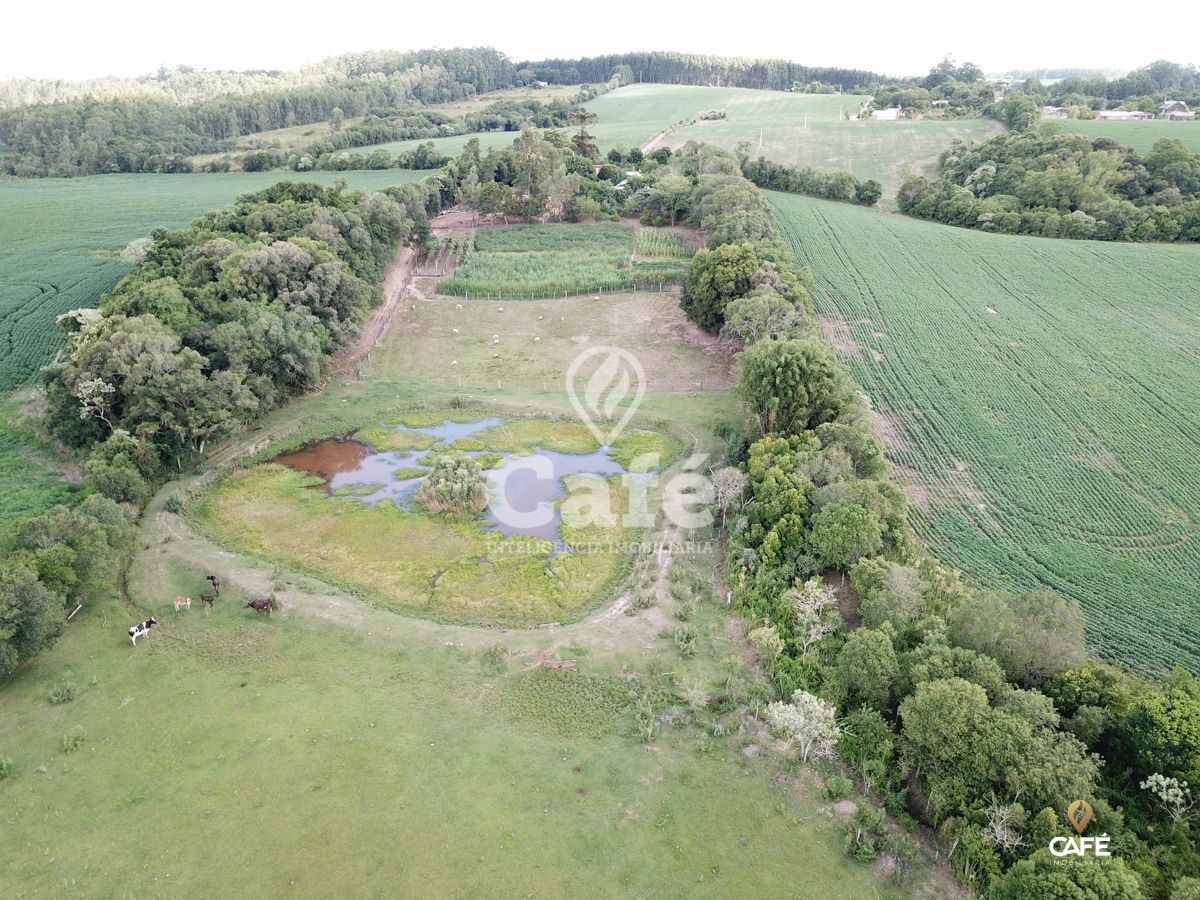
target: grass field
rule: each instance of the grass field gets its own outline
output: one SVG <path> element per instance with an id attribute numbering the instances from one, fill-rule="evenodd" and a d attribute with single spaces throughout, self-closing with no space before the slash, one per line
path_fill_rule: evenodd
<path id="1" fill-rule="evenodd" d="M 174 898 L 379 896 L 734 897 L 746 891 L 792 897 L 798 870 L 832 899 L 897 896 L 873 870 L 843 856 L 829 809 L 809 780 L 773 781 L 769 762 L 744 756 L 733 739 L 705 740 L 696 728 L 667 729 L 649 750 L 636 739 L 628 682 L 613 675 L 617 665 L 583 643 L 573 648 L 582 671 L 525 670 L 539 644 L 494 633 L 438 630 L 379 612 L 352 629 L 297 619 L 257 619 L 231 592 L 212 611 L 161 615 L 158 632 L 132 649 L 122 630 L 139 613 L 109 600 L 90 612 L 60 643 L 0 689 L 0 754 L 13 759 L 13 774 L 0 784 L 6 824 L 0 831 L 0 893 L 7 897 L 169 896 Z M 704 673 L 712 659 L 736 650 L 714 605 L 692 622 L 701 637 L 702 659 L 663 657 L 674 671 Z M 497 675 L 481 668 L 481 652 L 494 643 L 519 654 Z M 169 569 L 155 594 L 194 590 L 195 574 Z M 48 704 L 47 693 L 66 680 L 79 686 L 79 699 L 59 707 Z M 82 738 L 77 750 L 64 753 L 64 736 Z M 623 659 L 645 675 L 646 658 Z"/>
<path id="2" fill-rule="evenodd" d="M 49 451 L 16 423 L 22 415 L 18 398 L 0 395 L 0 533 L 13 519 L 37 514 L 58 503 L 72 503 L 76 490 L 51 463 Z"/>
<path id="3" fill-rule="evenodd" d="M 620 224 L 581 225 L 523 225 L 484 229 L 477 233 L 475 250 L 453 275 L 439 280 L 437 290 L 445 295 L 507 299 L 528 299 L 603 291 L 619 291 L 662 286 L 682 280 L 686 270 L 680 259 L 687 251 L 675 235 L 664 234 L 660 240 L 640 239 L 637 261 L 632 263 L 636 236 L 647 231 Z"/>
<path id="4" fill-rule="evenodd" d="M 801 262 L 811 265 L 817 280 L 816 299 L 830 337 L 881 413 L 880 430 L 916 501 L 915 525 L 937 554 L 984 585 L 1022 589 L 1044 585 L 1084 604 L 1091 644 L 1100 651 L 1147 672 L 1175 664 L 1200 672 L 1200 534 L 1200 315 L 1195 302 L 1200 255 L 1194 247 L 1094 243 L 984 234 L 805 198 L 772 193 L 771 200 Z"/>
<path id="5" fill-rule="evenodd" d="M 1194 153 L 1200 153 L 1200 125 L 1195 122 L 1176 122 L 1157 120 L 1118 122 L 1095 120 L 1046 120 L 1053 126 L 1063 131 L 1085 135 L 1090 140 L 1105 137 L 1115 139 L 1123 146 L 1131 147 L 1141 155 L 1149 154 L 1157 140 L 1164 138 L 1182 139 Z"/>
<path id="6" fill-rule="evenodd" d="M 4 896 L 446 896 L 728 897 L 797 895 L 798 879 L 820 886 L 821 897 L 871 898 L 944 895 L 927 870 L 897 888 L 874 866 L 853 862 L 842 853 L 841 816 L 821 795 L 814 772 L 785 766 L 771 738 L 735 711 L 702 706 L 732 678 L 751 685 L 758 677 L 741 662 L 745 649 L 714 584 L 717 551 L 636 555 L 621 589 L 638 604 L 603 608 L 572 624 L 528 630 L 470 627 L 402 615 L 297 566 L 216 545 L 165 506 L 168 496 L 187 497 L 189 514 L 202 514 L 206 490 L 281 472 L 277 467 L 237 467 L 325 434 L 348 434 L 366 423 L 400 420 L 414 428 L 435 423 L 452 400 L 461 417 L 483 411 L 507 422 L 478 438 L 482 445 L 524 449 L 552 438 L 539 419 L 570 413 L 562 382 L 567 365 L 586 345 L 615 344 L 636 354 L 647 374 L 647 395 L 630 428 L 662 422 L 694 452 L 715 451 L 714 426 L 737 415 L 725 358 L 686 323 L 673 292 L 506 303 L 433 299 L 405 307 L 358 377 L 332 381 L 321 394 L 291 404 L 161 492 L 147 512 L 126 600 L 106 599 L 79 615 L 61 642 L 0 688 L 0 755 L 12 759 L 12 775 L 1 782 L 0 893 Z M 696 710 L 673 704 L 650 745 L 637 737 L 638 701 L 686 691 L 701 698 Z M 176 594 L 197 597 L 210 570 L 226 582 L 212 614 L 169 612 Z M 371 566 L 393 565 L 404 551 L 377 524 L 360 534 L 381 550 Z M 276 539 L 267 504 L 251 504 L 248 540 Z M 275 592 L 283 608 L 268 619 L 242 607 L 243 597 Z M 124 629 L 152 612 L 163 623 L 133 649 Z M 47 694 L 65 681 L 79 687 L 74 703 L 51 705 Z M 442 550 L 423 542 L 406 553 L 418 565 Z M 542 656 L 576 661 L 575 670 L 538 669 Z M 555 432 L 563 447 L 584 449 L 570 434 Z M 333 540 L 323 547 L 331 561 L 346 549 Z M 276 526 L 295 531 L 301 518 L 284 516 Z"/>
<path id="7" fill-rule="evenodd" d="M 601 118 L 592 129 L 603 146 L 643 146 L 653 135 L 680 121 L 690 121 L 706 110 L 724 110 L 727 118 L 704 121 L 671 132 L 666 139 L 667 146 L 677 147 L 689 140 L 704 141 L 733 150 L 739 141 L 750 141 L 752 153 L 783 163 L 849 171 L 861 178 L 875 178 L 884 185 L 886 198 L 893 196 L 907 172 L 924 172 L 954 139 L 981 140 L 1002 129 L 996 122 L 981 119 L 886 122 L 847 120 L 845 114 L 855 115 L 868 97 L 856 95 L 812 95 L 746 89 L 639 84 L 620 89 L 597 99 L 587 106 Z"/>

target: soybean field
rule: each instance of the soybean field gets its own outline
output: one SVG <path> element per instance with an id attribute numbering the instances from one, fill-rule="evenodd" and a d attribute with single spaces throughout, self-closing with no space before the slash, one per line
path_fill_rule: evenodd
<path id="1" fill-rule="evenodd" d="M 816 278 L 815 297 L 827 335 L 877 408 L 879 430 L 913 501 L 913 524 L 935 553 L 985 586 L 1021 590 L 1043 586 L 1079 601 L 1086 610 L 1090 643 L 1100 652 L 1149 673 L 1177 664 L 1200 673 L 1200 535 L 1200 306 L 1196 304 L 1200 248 L 1100 243 L 985 234 L 776 192 L 769 197 L 800 261 L 811 266 Z"/>
<path id="2" fill-rule="evenodd" d="M 1053 120 L 1059 130 L 1084 135 L 1090 140 L 1101 138 L 1110 138 L 1117 141 L 1123 146 L 1130 147 L 1143 156 L 1151 152 L 1156 141 L 1166 138 L 1182 140 L 1195 153 L 1200 151 L 1200 123 L 1193 122 L 1158 120 L 1132 121 L 1105 121 L 1097 120 Z"/>

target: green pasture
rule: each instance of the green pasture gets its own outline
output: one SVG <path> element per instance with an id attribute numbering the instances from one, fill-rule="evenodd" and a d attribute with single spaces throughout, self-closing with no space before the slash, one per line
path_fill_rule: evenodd
<path id="1" fill-rule="evenodd" d="M 1117 141 L 1123 146 L 1130 147 L 1143 156 L 1151 153 L 1155 142 L 1164 138 L 1184 140 L 1193 153 L 1200 153 L 1200 124 L 1194 122 L 1158 120 L 1130 121 L 1112 121 L 1068 119 L 1064 120 L 1046 120 L 1048 125 L 1062 131 L 1084 135 L 1090 140 L 1101 138 L 1110 138 Z"/>

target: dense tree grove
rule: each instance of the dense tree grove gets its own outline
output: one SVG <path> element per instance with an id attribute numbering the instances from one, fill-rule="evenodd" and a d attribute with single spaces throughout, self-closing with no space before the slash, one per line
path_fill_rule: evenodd
<path id="1" fill-rule="evenodd" d="M 1066 73 L 1064 78 L 1051 74 L 1019 73 L 1025 77 L 1013 88 L 1018 91 L 1038 98 L 1040 103 L 1067 108 L 1077 108 L 1076 115 L 1107 108 L 1138 109 L 1153 113 L 1162 99 L 1181 99 L 1192 105 L 1200 105 L 1200 74 L 1194 65 L 1183 65 L 1165 60 L 1159 60 L 1116 78 L 1108 78 L 1099 73 Z M 1044 84 L 1041 79 L 1055 79 L 1053 84 Z"/>
<path id="2" fill-rule="evenodd" d="M 142 456 L 122 464 L 151 478 L 156 461 L 179 463 L 202 450 L 207 442 L 227 436 L 289 396 L 312 388 L 321 376 L 325 357 L 348 342 L 380 295 L 378 282 L 399 241 L 424 224 L 427 212 L 441 203 L 440 187 L 433 181 L 372 195 L 285 183 L 243 198 L 230 210 L 210 214 L 180 232 L 156 235 L 141 266 L 102 300 L 99 319 L 77 330 L 74 316 L 64 320 L 71 332 L 67 362 L 49 372 L 50 426 L 69 445 L 107 447 L 120 433 L 144 448 Z"/>
<path id="3" fill-rule="evenodd" d="M 673 162 L 697 183 L 684 219 L 704 218 L 710 249 L 696 256 L 685 290 L 683 307 L 705 327 L 721 327 L 723 340 L 739 349 L 740 392 L 750 414 L 747 442 L 730 440 L 729 459 L 746 477 L 720 476 L 727 541 L 727 585 L 751 626 L 750 639 L 776 690 L 767 718 L 801 757 L 814 758 L 836 741 L 839 758 L 856 775 L 866 794 L 847 830 L 846 852 L 866 860 L 885 853 L 902 868 L 915 852 L 902 835 L 888 835 L 881 823 L 884 808 L 907 826 L 932 828 L 957 875 L 975 890 L 993 896 L 1168 898 L 1183 875 L 1200 867 L 1197 829 L 1183 784 L 1200 778 L 1200 679 L 1178 672 L 1159 685 L 1087 658 L 1082 611 L 1073 603 L 1046 591 L 1019 595 L 977 588 L 927 554 L 908 527 L 905 494 L 888 479 L 889 466 L 874 433 L 872 414 L 807 313 L 802 277 L 782 278 L 792 261 L 775 246 L 773 221 L 750 195 L 755 190 L 710 148 L 692 147 Z M 1088 834 L 1108 834 L 1116 857 L 1107 865 L 1054 866 L 1047 848 L 1052 837 L 1074 833 L 1064 811 L 1076 798 L 1089 801 L 1096 815 Z M 858 614 L 839 615 L 831 588 L 848 578 Z"/>
<path id="4" fill-rule="evenodd" d="M 617 68 L 626 68 L 630 81 L 696 85 L 713 85 L 789 91 L 812 82 L 836 85 L 848 92 L 880 80 L 877 74 L 865 70 L 807 66 L 785 60 L 737 58 L 670 52 L 643 52 L 608 55 L 577 59 L 553 59 L 517 63 L 517 78 L 527 82 L 541 80 L 552 83 L 571 84 L 606 81 Z"/>
<path id="5" fill-rule="evenodd" d="M 1200 157 L 1178 139 L 1160 139 L 1146 158 L 1106 137 L 1090 141 L 1082 135 L 1058 134 L 1036 129 L 1002 135 L 975 146 L 957 142 L 941 155 L 937 179 L 912 176 L 903 183 L 897 201 L 902 212 L 955 225 L 1009 233 L 1104 240 L 1200 241 Z"/>
<path id="6" fill-rule="evenodd" d="M 0 86 L 0 95 L 9 102 L 0 108 L 0 144 L 3 172 L 19 175 L 66 175 L 117 172 L 169 172 L 187 170 L 189 155 L 222 151 L 229 139 L 282 127 L 328 121 L 336 108 L 346 116 L 362 116 L 371 111 L 454 100 L 514 84 L 512 64 L 494 49 L 359 54 L 335 58 L 315 69 L 291 74 L 165 73 L 156 79 L 88 83 L 78 88 L 58 83 L 10 82 Z"/>

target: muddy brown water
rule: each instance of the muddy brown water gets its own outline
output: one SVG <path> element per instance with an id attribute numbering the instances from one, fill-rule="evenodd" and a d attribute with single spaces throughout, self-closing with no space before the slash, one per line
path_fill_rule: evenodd
<path id="1" fill-rule="evenodd" d="M 326 489 L 330 488 L 338 475 L 357 472 L 361 469 L 366 458 L 371 452 L 370 448 L 362 442 L 346 439 L 331 439 L 319 442 L 297 451 L 279 456 L 273 461 L 299 471 L 318 476 L 324 479 Z"/>

